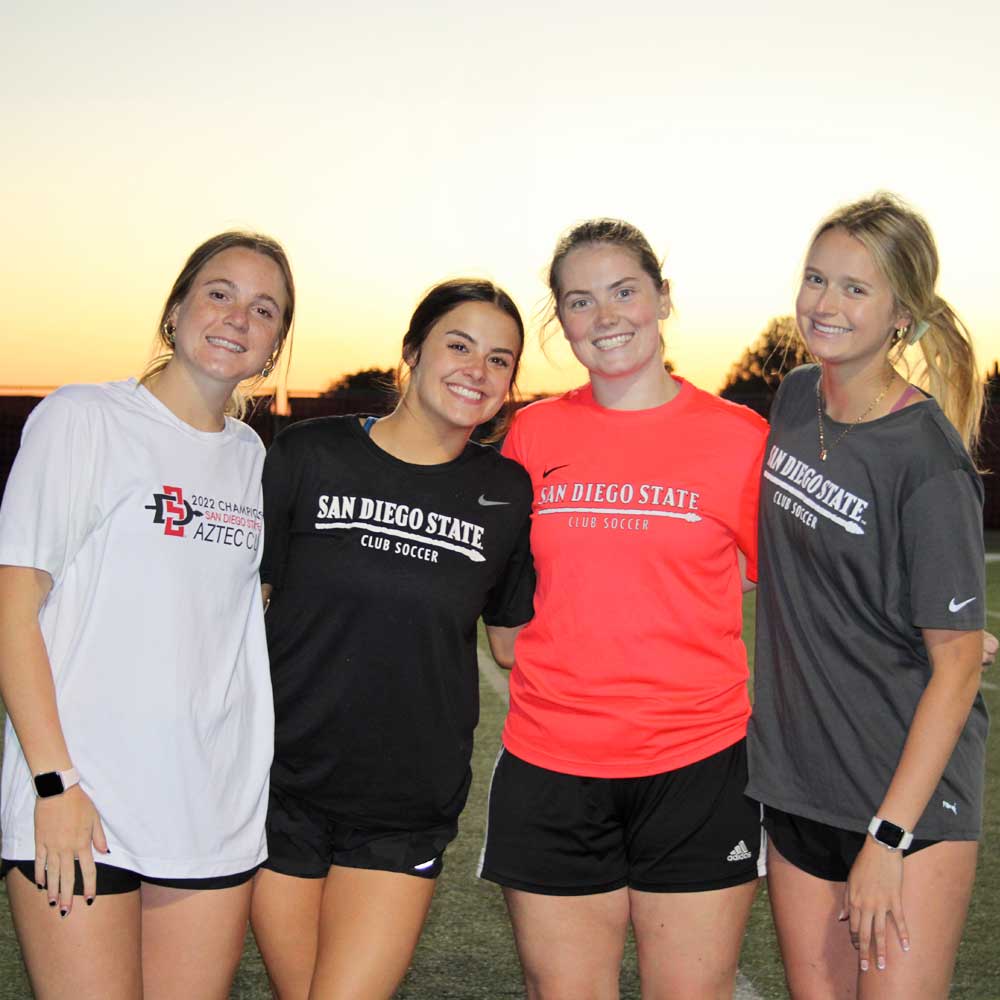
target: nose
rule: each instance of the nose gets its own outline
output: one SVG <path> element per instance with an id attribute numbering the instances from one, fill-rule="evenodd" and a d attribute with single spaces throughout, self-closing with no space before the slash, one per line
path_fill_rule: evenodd
<path id="1" fill-rule="evenodd" d="M 486 377 L 486 357 L 475 352 L 470 352 L 463 367 L 463 371 L 471 378 L 477 381 L 483 381 Z"/>
<path id="2" fill-rule="evenodd" d="M 816 301 L 816 311 L 825 314 L 831 314 L 837 312 L 839 307 L 839 303 L 836 291 L 831 285 L 827 284 L 821 290 Z"/>
<path id="3" fill-rule="evenodd" d="M 618 313 L 613 302 L 608 301 L 598 304 L 595 320 L 599 327 L 604 328 L 612 327 L 618 323 Z"/>
<path id="4" fill-rule="evenodd" d="M 237 303 L 233 305 L 226 316 L 225 322 L 229 325 L 239 330 L 246 330 L 249 326 L 249 322 L 248 307 Z"/>

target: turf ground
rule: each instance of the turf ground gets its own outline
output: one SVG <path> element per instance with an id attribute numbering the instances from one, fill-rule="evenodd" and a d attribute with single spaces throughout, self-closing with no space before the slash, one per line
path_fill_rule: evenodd
<path id="1" fill-rule="evenodd" d="M 473 764 L 475 779 L 458 841 L 450 848 L 430 917 L 411 969 L 397 995 L 402 1000 L 496 1000 L 523 996 L 519 970 L 504 907 L 498 889 L 474 878 L 483 827 L 487 784 L 498 745 L 505 708 L 501 697 L 486 679 L 480 680 L 482 712 Z M 994 734 L 989 746 L 985 820 L 977 881 L 951 995 L 959 1000 L 996 1000 L 1000 995 L 1000 951 L 997 947 L 995 930 L 1000 924 L 1000 742 Z M 741 971 L 749 989 L 745 995 L 767 999 L 787 997 L 767 906 L 766 889 L 761 890 L 755 903 L 741 958 Z M 6 893 L 0 893 L 0 1000 L 30 996 L 7 909 Z M 244 957 L 231 996 L 243 1000 L 263 1000 L 271 995 L 253 939 L 248 936 Z M 1000 564 L 988 565 L 989 626 L 1000 633 Z M 1000 718 L 1000 664 L 984 675 L 983 693 L 994 720 Z M 623 1000 L 638 1000 L 639 992 L 634 950 L 628 948 L 621 981 Z M 748 596 L 745 612 L 747 646 L 752 650 L 753 595 Z"/>

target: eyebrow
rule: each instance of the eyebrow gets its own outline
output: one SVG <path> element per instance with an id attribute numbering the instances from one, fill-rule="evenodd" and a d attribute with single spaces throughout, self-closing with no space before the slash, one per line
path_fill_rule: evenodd
<path id="1" fill-rule="evenodd" d="M 462 338 L 470 343 L 478 346 L 476 339 L 464 331 L 459 329 L 453 329 L 445 332 L 445 335 L 453 335 Z M 490 348 L 489 353 L 499 353 L 506 354 L 513 358 L 516 354 L 512 350 L 500 347 Z"/>
<path id="2" fill-rule="evenodd" d="M 639 277 L 630 275 L 622 278 L 608 285 L 607 289 L 612 291 L 624 284 L 638 280 Z M 562 298 L 565 298 L 571 295 L 579 294 L 583 295 L 592 293 L 588 290 L 580 289 L 570 289 L 563 293 Z"/>
<path id="3" fill-rule="evenodd" d="M 213 279 L 206 279 L 203 284 L 206 286 L 212 284 L 222 284 L 233 290 L 238 290 L 238 286 L 233 281 L 223 278 L 215 278 Z M 265 293 L 260 293 L 253 298 L 258 299 L 262 299 L 271 303 L 277 311 L 281 312 L 281 307 L 277 301 L 269 294 Z"/>

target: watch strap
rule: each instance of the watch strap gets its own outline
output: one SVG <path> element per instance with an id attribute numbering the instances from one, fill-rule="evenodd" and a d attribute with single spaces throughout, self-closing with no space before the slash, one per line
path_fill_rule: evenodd
<path id="1" fill-rule="evenodd" d="M 868 826 L 868 833 L 880 844 L 890 850 L 906 851 L 911 845 L 914 838 L 913 833 L 878 816 L 874 816 Z M 894 834 L 898 831 L 901 835 L 896 844 L 888 843 L 883 837 L 887 831 L 883 831 L 883 825 L 891 829 Z"/>
<path id="2" fill-rule="evenodd" d="M 52 797 L 62 793 L 80 783 L 80 774 L 74 766 L 62 771 L 43 772 L 35 775 L 34 780 L 36 791 L 39 797 Z M 55 779 L 62 785 L 59 789 Z"/>

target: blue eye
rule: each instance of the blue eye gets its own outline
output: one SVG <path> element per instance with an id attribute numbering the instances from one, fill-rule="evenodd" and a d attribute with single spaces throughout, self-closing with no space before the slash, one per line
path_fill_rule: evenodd
<path id="1" fill-rule="evenodd" d="M 622 288 L 618 290 L 618 297 L 622 299 L 628 299 L 634 295 L 634 289 L 630 288 Z"/>

